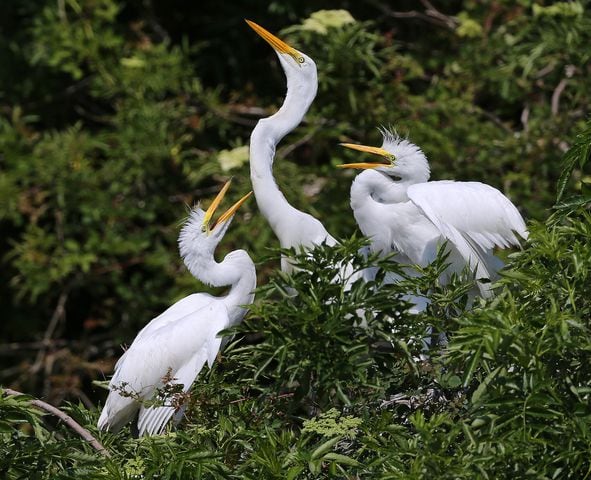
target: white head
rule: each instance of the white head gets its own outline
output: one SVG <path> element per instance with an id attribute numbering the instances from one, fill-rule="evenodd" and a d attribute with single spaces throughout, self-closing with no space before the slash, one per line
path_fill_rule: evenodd
<path id="1" fill-rule="evenodd" d="M 277 54 L 287 79 L 287 87 L 289 95 L 293 94 L 302 99 L 309 99 L 310 104 L 316 94 L 318 85 L 316 64 L 310 57 L 292 47 L 254 22 L 246 20 L 249 26 L 266 41 L 271 45 Z"/>
<path id="2" fill-rule="evenodd" d="M 388 176 L 394 178 L 406 183 L 420 183 L 427 182 L 430 176 L 430 168 L 426 157 L 420 148 L 406 139 L 401 138 L 396 134 L 384 128 L 380 129 L 383 136 L 383 143 L 381 147 L 374 147 L 344 143 L 340 145 L 356 150 L 377 155 L 383 158 L 383 162 L 379 163 L 355 163 L 340 165 L 338 166 L 342 168 L 349 168 L 372 169 Z"/>
<path id="3" fill-rule="evenodd" d="M 253 192 L 249 192 L 219 217 L 217 221 L 212 224 L 212 218 L 217 208 L 223 199 L 230 185 L 230 181 L 228 181 L 216 197 L 209 208 L 205 211 L 198 206 L 193 209 L 181 230 L 178 241 L 180 253 L 185 263 L 191 272 L 196 276 L 194 272 L 196 268 L 208 262 L 212 261 L 215 249 L 225 234 L 237 210 Z"/>

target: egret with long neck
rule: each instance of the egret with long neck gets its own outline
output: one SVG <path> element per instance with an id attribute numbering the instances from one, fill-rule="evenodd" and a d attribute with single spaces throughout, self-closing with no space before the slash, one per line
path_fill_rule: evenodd
<path id="1" fill-rule="evenodd" d="M 327 231 L 320 221 L 309 214 L 298 210 L 289 203 L 277 185 L 273 176 L 273 164 L 276 147 L 282 138 L 298 126 L 309 108 L 317 93 L 318 82 L 316 65 L 310 57 L 290 46 L 254 22 L 245 20 L 255 31 L 274 48 L 287 79 L 287 94 L 281 107 L 274 115 L 259 120 L 251 135 L 250 146 L 250 160 L 251 180 L 258 207 L 267 220 L 278 239 L 282 248 L 309 248 L 324 243 L 334 246 L 337 242 Z M 282 269 L 289 272 L 290 266 L 286 259 L 282 259 Z"/>
<path id="2" fill-rule="evenodd" d="M 253 303 L 256 284 L 255 266 L 245 250 L 231 251 L 220 263 L 213 258 L 216 247 L 223 237 L 236 211 L 251 194 L 245 195 L 213 223 L 212 218 L 228 189 L 229 181 L 219 193 L 207 211 L 197 208 L 193 209 L 179 236 L 180 253 L 188 269 L 196 278 L 209 285 L 218 287 L 229 286 L 229 292 L 220 298 L 204 293 L 195 293 L 178 301 L 144 327 L 116 364 L 114 374 L 109 384 L 109 394 L 98 421 L 98 429 L 116 432 L 129 422 L 137 418 L 137 430 L 140 435 L 160 433 L 172 416 L 182 410 L 183 396 L 178 391 L 187 392 L 206 362 L 211 366 L 222 346 L 222 339 L 217 333 L 241 322 L 246 312 L 244 306 Z M 166 390 L 176 392 L 169 398 L 160 398 Z M 161 400 L 161 405 L 154 405 L 154 400 Z"/>
<path id="3" fill-rule="evenodd" d="M 383 162 L 343 164 L 340 168 L 355 168 L 365 170 L 356 177 L 351 187 L 351 205 L 357 222 L 363 234 L 370 238 L 371 249 L 382 254 L 397 252 L 397 262 L 426 266 L 436 258 L 438 249 L 444 242 L 448 242 L 448 274 L 460 272 L 467 266 L 474 272 L 476 279 L 495 280 L 502 263 L 493 253 L 493 249 L 519 245 L 518 236 L 527 239 L 527 230 L 522 216 L 510 200 L 495 188 L 479 182 L 429 181 L 430 171 L 426 156 L 418 146 L 383 129 L 384 142 L 380 148 L 353 144 L 342 144 L 348 148 L 379 156 Z M 489 282 L 476 282 L 481 294 L 488 297 L 492 294 Z"/>

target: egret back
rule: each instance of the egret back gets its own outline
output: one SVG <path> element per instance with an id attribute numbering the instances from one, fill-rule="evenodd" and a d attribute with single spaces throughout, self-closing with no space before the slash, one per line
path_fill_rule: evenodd
<path id="1" fill-rule="evenodd" d="M 180 301 L 181 307 L 175 304 L 145 327 L 119 361 L 109 385 L 110 392 L 98 423 L 99 428 L 116 432 L 124 425 L 133 419 L 140 409 L 144 418 L 140 418 L 139 433 L 158 433 L 174 412 L 173 407 L 145 407 L 140 403 L 152 400 L 157 388 L 164 386 L 166 378 L 177 384 L 183 384 L 183 392 L 188 390 L 206 361 L 212 364 L 220 347 L 221 338 L 216 334 L 229 325 L 228 311 L 222 301 L 205 294 L 195 294 Z M 156 416 L 164 422 L 153 421 Z M 191 312 L 190 303 L 195 307 Z M 165 409 L 167 415 L 161 415 Z"/>

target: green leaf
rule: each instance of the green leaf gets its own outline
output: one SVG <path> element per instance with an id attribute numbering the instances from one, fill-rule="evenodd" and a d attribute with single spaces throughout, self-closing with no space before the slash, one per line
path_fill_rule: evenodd
<path id="1" fill-rule="evenodd" d="M 577 136 L 574 143 L 569 150 L 565 153 L 562 164 L 562 171 L 557 183 L 557 193 L 556 202 L 558 202 L 562 199 L 568 183 L 576 164 L 582 169 L 583 167 L 588 161 L 591 154 L 591 120 L 586 124 L 586 129 Z"/>
<path id="2" fill-rule="evenodd" d="M 330 451 L 341 439 L 340 435 L 339 437 L 332 438 L 323 443 L 312 452 L 311 459 L 315 460 L 321 457 L 326 453 Z"/>
<path id="3" fill-rule="evenodd" d="M 323 456 L 323 460 L 329 461 L 333 461 L 337 463 L 346 465 L 355 466 L 360 466 L 361 464 L 356 460 L 348 456 L 332 452 L 330 452 Z"/>

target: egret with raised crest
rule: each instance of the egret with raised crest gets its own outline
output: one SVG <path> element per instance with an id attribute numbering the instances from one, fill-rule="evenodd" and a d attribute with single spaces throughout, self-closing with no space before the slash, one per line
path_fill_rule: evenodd
<path id="1" fill-rule="evenodd" d="M 204 293 L 192 294 L 178 301 L 144 327 L 116 364 L 114 374 L 109 384 L 110 391 L 98 422 L 99 429 L 116 432 L 129 422 L 137 418 L 137 430 L 140 435 L 160 433 L 170 419 L 181 408 L 164 399 L 164 405 L 156 405 L 152 402 L 161 390 L 172 386 L 174 392 L 187 392 L 206 362 L 212 365 L 223 343 L 218 332 L 241 322 L 246 312 L 245 306 L 253 302 L 256 283 L 256 273 L 254 264 L 245 250 L 236 250 L 228 253 L 219 264 L 214 257 L 215 248 L 222 239 L 236 212 L 252 192 L 243 197 L 212 223 L 212 218 L 228 189 L 231 182 L 227 182 L 206 212 L 197 207 L 192 210 L 180 233 L 179 240 L 180 253 L 189 271 L 198 279 L 211 286 L 231 286 L 226 296 L 217 297 Z"/>
<path id="2" fill-rule="evenodd" d="M 386 254 L 397 252 L 396 260 L 403 264 L 425 266 L 436 259 L 438 248 L 447 241 L 449 253 L 447 273 L 459 273 L 467 266 L 474 272 L 476 279 L 495 280 L 503 263 L 494 253 L 494 249 L 520 245 L 519 237 L 526 239 L 528 234 L 523 218 L 513 203 L 497 189 L 480 182 L 429 181 L 430 169 L 426 156 L 418 146 L 384 129 L 382 147 L 374 147 L 347 143 L 342 145 L 347 148 L 379 156 L 382 162 L 363 162 L 338 165 L 342 168 L 364 169 L 354 180 L 351 189 L 351 205 L 357 222 L 363 234 L 370 238 L 372 251 Z M 487 297 L 491 295 L 490 283 L 477 281 L 481 296 Z"/>

